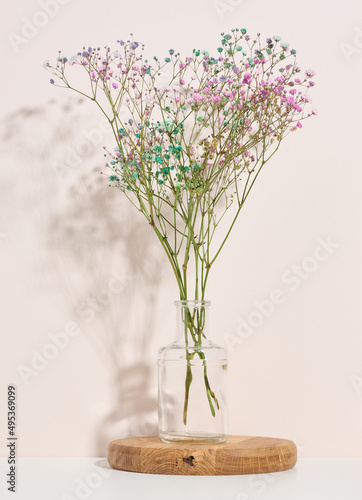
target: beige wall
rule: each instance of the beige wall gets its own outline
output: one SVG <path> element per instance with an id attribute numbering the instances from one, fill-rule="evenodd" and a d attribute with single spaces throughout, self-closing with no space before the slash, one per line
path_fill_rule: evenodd
<path id="1" fill-rule="evenodd" d="M 349 0 L 337 7 L 327 2 L 255 2 L 239 0 L 165 2 L 86 2 L 82 0 L 43 2 L 7 3 L 7 16 L 1 16 L 3 38 L 1 94 L 0 269 L 1 373 L 2 399 L 7 383 L 17 384 L 19 452 L 25 456 L 68 456 L 105 455 L 107 442 L 115 437 L 156 432 L 156 349 L 171 339 L 174 322 L 173 300 L 177 291 L 147 223 L 128 204 L 117 191 L 104 191 L 99 171 L 102 164 L 102 144 L 109 139 L 92 107 L 80 106 L 49 85 L 41 63 L 56 56 L 59 48 L 69 56 L 86 44 L 103 46 L 132 32 L 157 54 L 165 54 L 170 47 L 186 52 L 194 47 L 216 48 L 219 33 L 235 25 L 268 36 L 279 34 L 297 49 L 301 68 L 312 68 L 318 73 L 313 94 L 319 117 L 305 123 L 303 130 L 287 138 L 280 152 L 262 174 L 210 280 L 209 297 L 212 301 L 213 338 L 230 347 L 230 433 L 279 436 L 295 439 L 302 457 L 362 457 L 362 344 L 360 302 L 362 294 L 360 121 L 361 113 L 362 7 Z M 1 410 L 1 429 L 5 429 L 4 414 Z M 52 3 L 52 17 L 45 13 Z"/>

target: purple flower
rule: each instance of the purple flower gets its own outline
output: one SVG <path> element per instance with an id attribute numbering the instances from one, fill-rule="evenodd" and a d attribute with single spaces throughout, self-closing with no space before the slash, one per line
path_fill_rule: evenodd
<path id="1" fill-rule="evenodd" d="M 248 84 L 252 81 L 252 77 L 250 73 L 245 73 L 242 83 Z"/>
<path id="2" fill-rule="evenodd" d="M 132 42 L 131 49 L 134 50 L 140 45 L 136 42 L 134 42 L 133 44 Z"/>
<path id="3" fill-rule="evenodd" d="M 53 84 L 55 83 L 54 79 L 50 79 L 50 83 Z"/>

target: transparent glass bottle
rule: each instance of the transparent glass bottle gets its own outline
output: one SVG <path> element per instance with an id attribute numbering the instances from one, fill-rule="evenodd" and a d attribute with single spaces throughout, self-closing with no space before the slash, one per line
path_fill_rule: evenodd
<path id="1" fill-rule="evenodd" d="M 170 443 L 176 442 L 189 443 L 219 443 L 227 440 L 227 416 L 226 393 L 227 353 L 225 349 L 211 342 L 207 337 L 208 313 L 209 301 L 176 301 L 178 334 L 175 341 L 159 350 L 158 361 L 158 392 L 159 436 L 162 441 Z"/>

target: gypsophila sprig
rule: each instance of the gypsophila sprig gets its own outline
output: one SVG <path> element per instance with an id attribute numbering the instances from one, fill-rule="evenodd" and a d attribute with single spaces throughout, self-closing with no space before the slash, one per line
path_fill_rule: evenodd
<path id="1" fill-rule="evenodd" d="M 301 72 L 296 62 L 296 51 L 278 36 L 267 38 L 263 45 L 259 35 L 252 41 L 244 29 L 235 29 L 229 34 L 222 33 L 221 42 L 214 55 L 205 50 L 194 49 L 191 56 L 183 57 L 173 49 L 168 49 L 164 58 L 155 57 L 150 61 L 143 58 L 144 45 L 132 39 L 126 41 L 118 40 L 118 50 L 85 48 L 69 60 L 60 53 L 54 67 L 47 60 L 45 66 L 53 75 L 51 84 L 72 89 L 96 102 L 111 124 L 117 145 L 114 152 L 108 152 L 108 166 L 113 171 L 109 178 L 111 183 L 125 193 L 143 214 L 154 229 L 169 258 L 178 283 L 181 300 L 189 296 L 187 272 L 190 253 L 194 254 L 198 274 L 193 295 L 195 299 L 204 298 L 206 283 L 210 269 L 221 249 L 212 250 L 211 245 L 218 224 L 225 211 L 234 206 L 237 217 L 261 168 L 275 152 L 286 135 L 301 128 L 303 120 L 317 112 L 309 109 L 309 88 L 314 85 L 312 71 Z M 73 88 L 67 75 L 69 66 L 81 66 L 88 75 L 89 88 L 80 90 Z"/>
<path id="2" fill-rule="evenodd" d="M 106 151 L 107 165 L 110 170 L 109 183 L 122 191 L 144 216 L 152 227 L 167 255 L 177 281 L 181 300 L 204 299 L 209 272 L 225 243 L 262 167 L 276 152 L 286 135 L 300 129 L 304 120 L 317 112 L 310 108 L 309 89 L 314 86 L 312 70 L 301 71 L 296 61 L 296 52 L 277 35 L 262 41 L 259 34 L 252 40 L 245 29 L 234 29 L 229 33 L 222 33 L 220 42 L 213 53 L 195 48 L 190 56 L 184 57 L 172 48 L 167 48 L 162 56 L 144 59 L 144 45 L 132 39 L 118 41 L 116 50 L 86 47 L 68 60 L 60 52 L 55 66 L 46 61 L 45 68 L 52 73 L 51 84 L 73 90 L 95 102 L 110 123 L 116 142 L 114 151 Z M 81 89 L 73 87 L 67 73 L 79 66 L 87 75 L 87 86 Z M 231 224 L 216 246 L 214 237 L 224 214 L 232 210 Z M 193 340 L 197 342 L 195 331 L 202 332 L 202 324 L 189 329 Z"/>

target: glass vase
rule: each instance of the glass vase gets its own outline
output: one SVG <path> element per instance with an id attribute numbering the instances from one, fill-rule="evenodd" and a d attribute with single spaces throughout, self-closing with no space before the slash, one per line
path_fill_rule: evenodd
<path id="1" fill-rule="evenodd" d="M 158 390 L 159 436 L 162 441 L 169 443 L 220 443 L 227 439 L 226 377 L 227 371 L 227 355 L 226 350 L 210 341 L 207 336 L 209 301 L 190 300 L 174 302 L 177 309 L 177 335 L 174 342 L 160 349 L 158 356 Z"/>

